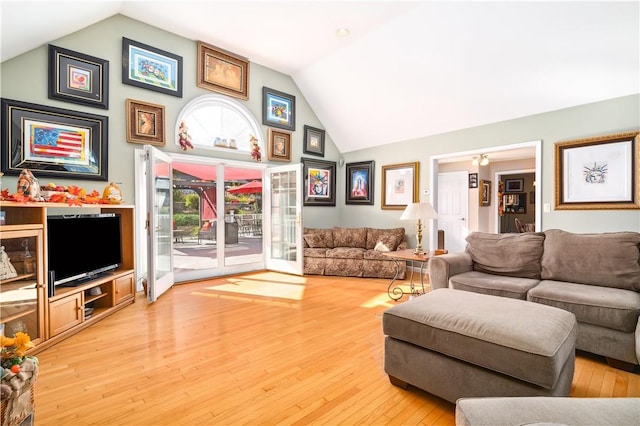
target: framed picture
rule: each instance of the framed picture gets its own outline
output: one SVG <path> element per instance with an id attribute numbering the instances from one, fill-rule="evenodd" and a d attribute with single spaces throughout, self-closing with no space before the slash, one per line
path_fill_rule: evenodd
<path id="1" fill-rule="evenodd" d="M 269 160 L 291 162 L 291 142 L 292 134 L 289 132 L 268 128 L 268 135 L 267 152 Z"/>
<path id="2" fill-rule="evenodd" d="M 505 179 L 505 192 L 522 192 L 524 189 L 524 179 Z"/>
<path id="3" fill-rule="evenodd" d="M 183 62 L 182 57 L 123 37 L 122 83 L 182 98 Z"/>
<path id="4" fill-rule="evenodd" d="M 8 175 L 19 175 L 23 169 L 29 169 L 38 177 L 47 176 L 74 179 L 108 181 L 107 161 L 108 151 L 108 117 L 1 98 L 2 147 L 1 152 L 2 159 L 1 164 L 2 171 Z"/>
<path id="5" fill-rule="evenodd" d="M 502 195 L 503 199 L 503 206 L 505 214 L 526 214 L 526 205 L 527 193 L 506 193 Z"/>
<path id="6" fill-rule="evenodd" d="M 325 130 L 320 129 L 305 125 L 304 128 L 304 141 L 303 152 L 306 154 L 316 155 L 317 156 L 324 157 L 325 149 Z"/>
<path id="7" fill-rule="evenodd" d="M 640 174 L 638 170 L 640 159 L 640 132 L 636 131 L 605 136 L 555 143 L 555 193 L 556 209 L 640 209 Z"/>
<path id="8" fill-rule="evenodd" d="M 308 206 L 336 206 L 336 162 L 327 161 L 301 157 L 301 161 L 303 165 L 304 193 L 303 205 Z"/>
<path id="9" fill-rule="evenodd" d="M 479 205 L 482 206 L 490 206 L 491 204 L 491 181 L 487 180 L 480 180 L 480 191 Z"/>
<path id="10" fill-rule="evenodd" d="M 418 202 L 419 198 L 418 186 L 419 180 L 419 162 L 406 163 L 384 166 L 382 166 L 382 209 L 403 210 L 409 203 Z"/>
<path id="11" fill-rule="evenodd" d="M 238 56 L 202 42 L 197 42 L 198 59 L 197 66 L 197 86 L 209 90 L 245 100 L 249 98 L 248 88 L 249 76 L 249 61 L 242 57 Z"/>
<path id="12" fill-rule="evenodd" d="M 295 96 L 290 95 L 267 87 L 263 87 L 263 113 L 262 122 L 266 125 L 279 128 L 286 130 L 295 131 Z"/>
<path id="13" fill-rule="evenodd" d="M 109 92 L 108 88 L 109 76 L 109 61 L 52 45 L 49 45 L 48 74 L 48 98 L 105 109 L 109 107 Z"/>
<path id="14" fill-rule="evenodd" d="M 166 146 L 165 129 L 165 106 L 130 99 L 126 99 L 126 127 L 127 141 L 133 143 L 148 144 L 158 146 Z"/>
<path id="15" fill-rule="evenodd" d="M 478 173 L 470 173 L 468 176 L 469 183 L 468 186 L 470 188 L 478 188 Z"/>
<path id="16" fill-rule="evenodd" d="M 366 161 L 362 162 L 350 163 L 346 164 L 346 179 L 347 183 L 346 190 L 346 204 L 357 204 L 374 205 L 374 161 Z"/>

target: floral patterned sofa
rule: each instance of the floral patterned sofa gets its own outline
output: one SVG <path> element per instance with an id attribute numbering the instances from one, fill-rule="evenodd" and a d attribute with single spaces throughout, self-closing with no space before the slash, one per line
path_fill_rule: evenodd
<path id="1" fill-rule="evenodd" d="M 303 232 L 304 248 L 304 274 L 315 275 L 326 275 L 377 278 L 393 278 L 396 273 L 396 263 L 383 255 L 383 252 L 401 250 L 407 248 L 404 228 L 380 229 L 363 227 L 359 228 L 348 228 L 334 227 L 330 229 L 304 228 Z M 400 261 L 398 279 L 404 279 L 406 274 L 406 264 Z"/>

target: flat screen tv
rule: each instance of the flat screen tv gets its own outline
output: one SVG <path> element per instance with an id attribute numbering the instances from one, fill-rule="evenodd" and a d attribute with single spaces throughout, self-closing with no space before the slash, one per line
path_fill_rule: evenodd
<path id="1" fill-rule="evenodd" d="M 88 214 L 47 216 L 48 269 L 50 285 L 57 286 L 76 286 L 101 274 L 118 268 L 122 262 L 120 215 L 110 213 L 108 214 Z"/>

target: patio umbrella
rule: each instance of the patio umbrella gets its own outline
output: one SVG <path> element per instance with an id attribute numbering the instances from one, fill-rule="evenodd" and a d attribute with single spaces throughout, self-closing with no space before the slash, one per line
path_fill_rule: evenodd
<path id="1" fill-rule="evenodd" d="M 234 194 L 241 194 L 258 193 L 262 193 L 262 181 L 252 181 L 242 185 L 228 189 L 227 192 Z"/>

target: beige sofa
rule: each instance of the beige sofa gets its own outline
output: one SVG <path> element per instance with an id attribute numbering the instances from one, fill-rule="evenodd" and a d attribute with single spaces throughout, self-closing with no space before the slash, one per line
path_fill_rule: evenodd
<path id="1" fill-rule="evenodd" d="M 576 348 L 606 357 L 611 365 L 626 369 L 639 368 L 640 351 L 640 233 L 628 232 L 590 234 L 577 234 L 555 229 L 537 233 L 504 234 L 472 233 L 467 237 L 467 246 L 464 253 L 452 253 L 431 258 L 428 267 L 432 289 L 449 288 L 520 299 L 561 308 L 574 313 L 578 322 Z"/>
<path id="2" fill-rule="evenodd" d="M 330 229 L 304 228 L 303 232 L 304 246 L 304 274 L 378 278 L 393 278 L 398 271 L 398 279 L 404 279 L 406 274 L 406 263 L 402 262 L 398 263 L 398 270 L 394 261 L 383 255 L 384 251 L 394 251 L 408 248 L 404 228 L 381 229 L 364 227 L 360 228 L 348 228 L 334 227 Z"/>

